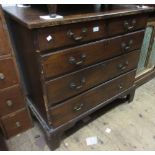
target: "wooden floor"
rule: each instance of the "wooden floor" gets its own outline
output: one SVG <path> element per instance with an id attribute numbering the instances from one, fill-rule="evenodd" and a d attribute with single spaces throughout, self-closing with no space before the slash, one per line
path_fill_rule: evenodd
<path id="1" fill-rule="evenodd" d="M 151 81 L 137 89 L 135 97 L 133 102 L 129 104 L 127 102 L 111 109 L 105 112 L 100 111 L 94 120 L 89 123 L 89 124 L 82 127 L 80 125 L 72 130 L 70 135 L 63 140 L 60 147 L 56 150 L 117 150 L 155 150 L 155 79 L 151 80 Z M 22 134 L 15 137 L 7 141 L 8 146 L 10 150 L 50 150 L 46 144 L 43 136 L 39 128 L 37 123 L 34 123 L 35 127 Z M 86 137 L 93 137 L 96 136 L 99 142 L 95 145 L 87 146 L 86 141 Z M 109 133 L 105 132 L 106 128 L 110 128 L 111 132 Z M 99 118 L 98 115 L 102 115 Z"/>

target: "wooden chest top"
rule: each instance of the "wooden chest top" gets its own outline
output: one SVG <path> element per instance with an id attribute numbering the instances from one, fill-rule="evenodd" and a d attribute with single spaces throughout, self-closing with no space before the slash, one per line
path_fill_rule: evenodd
<path id="1" fill-rule="evenodd" d="M 30 29 L 37 28 L 53 26 L 65 24 L 75 23 L 89 21 L 97 20 L 102 19 L 106 19 L 115 17 L 119 17 L 127 15 L 134 15 L 142 13 L 146 13 L 154 11 L 154 8 L 150 7 L 141 7 L 133 5 L 128 5 L 128 7 L 121 5 L 114 5 L 113 4 L 112 9 L 108 10 L 100 9 L 102 10 L 96 11 L 94 7 L 94 9 L 86 12 L 82 12 L 80 9 L 76 12 L 70 13 L 69 14 L 63 13 L 60 12 L 59 14 L 63 16 L 63 19 L 51 20 L 44 20 L 39 17 L 42 16 L 49 14 L 48 13 L 47 11 L 35 9 L 30 7 L 31 8 L 20 8 L 16 6 L 9 6 L 4 8 L 4 12 L 5 11 L 13 18 L 20 23 Z"/>

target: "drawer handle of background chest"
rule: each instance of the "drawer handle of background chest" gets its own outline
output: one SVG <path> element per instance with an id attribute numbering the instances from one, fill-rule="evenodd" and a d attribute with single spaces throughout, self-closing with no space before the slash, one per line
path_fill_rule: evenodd
<path id="1" fill-rule="evenodd" d="M 131 23 L 131 26 L 128 21 L 124 21 L 124 28 L 128 31 L 132 30 L 133 29 L 134 29 L 136 22 L 136 20 L 134 18 Z"/>
<path id="2" fill-rule="evenodd" d="M 12 107 L 13 106 L 13 102 L 11 100 L 7 100 L 6 103 L 8 107 Z"/>
<path id="3" fill-rule="evenodd" d="M 80 85 L 77 86 L 74 82 L 70 84 L 70 88 L 77 90 L 81 89 L 82 87 L 83 89 L 83 85 L 84 85 L 86 81 L 85 78 L 82 78 L 80 82 Z"/>
<path id="4" fill-rule="evenodd" d="M 4 80 L 5 79 L 5 75 L 2 73 L 0 73 L 0 80 Z"/>
<path id="5" fill-rule="evenodd" d="M 71 56 L 69 59 L 69 63 L 71 64 L 75 64 L 76 66 L 80 65 L 85 61 L 86 55 L 87 54 L 83 54 L 80 56 L 80 60 L 78 62 L 75 57 Z"/>
<path id="6" fill-rule="evenodd" d="M 17 128 L 21 127 L 21 126 L 20 122 L 16 122 L 16 126 Z"/>
<path id="7" fill-rule="evenodd" d="M 78 105 L 80 106 L 75 106 L 73 110 L 76 111 L 78 111 L 82 109 L 83 105 L 83 104 Z"/>

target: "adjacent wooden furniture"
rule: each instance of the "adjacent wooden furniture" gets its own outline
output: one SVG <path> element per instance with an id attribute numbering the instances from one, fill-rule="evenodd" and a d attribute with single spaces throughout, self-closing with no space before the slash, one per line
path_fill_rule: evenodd
<path id="1" fill-rule="evenodd" d="M 136 71 L 145 28 L 147 20 L 147 13 L 152 11 L 152 8 L 148 7 L 144 8 L 134 6 L 112 5 L 110 7 L 95 9 L 95 6 L 86 10 L 81 7 L 71 10 L 65 14 L 65 12 L 59 12 L 59 14 L 65 17 L 63 19 L 47 20 L 40 19 L 40 16 L 47 15 L 47 11 L 34 7 L 27 8 L 9 7 L 4 8 L 11 27 L 14 40 L 24 75 L 28 94 L 27 102 L 32 111 L 39 121 L 45 133 L 49 146 L 53 149 L 59 146 L 62 134 L 68 129 L 75 125 L 80 120 L 114 100 L 120 98 L 126 98 L 130 103 L 133 99 L 135 90 L 134 84 Z"/>
<path id="2" fill-rule="evenodd" d="M 0 126 L 6 138 L 9 138 L 28 129 L 32 126 L 32 122 L 29 113 L 25 104 L 25 98 L 22 89 L 20 81 L 19 74 L 15 58 L 12 51 L 13 51 L 9 38 L 5 21 L 2 10 L 2 8 L 0 8 Z"/>
<path id="3" fill-rule="evenodd" d="M 147 82 L 153 78 L 155 77 L 155 5 L 148 5 L 154 7 L 154 11 L 150 14 L 149 15 L 147 23 L 147 27 L 145 33 L 143 42 L 141 50 L 140 58 L 139 60 L 138 67 L 136 75 L 136 79 L 135 83 L 136 87 L 138 87 Z"/>

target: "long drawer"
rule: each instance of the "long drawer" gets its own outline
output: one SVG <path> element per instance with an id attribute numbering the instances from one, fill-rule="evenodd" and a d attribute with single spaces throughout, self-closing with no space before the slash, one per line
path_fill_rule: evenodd
<path id="1" fill-rule="evenodd" d="M 138 60 L 139 56 L 139 51 L 137 50 L 118 57 L 112 59 L 92 66 L 72 73 L 47 82 L 46 83 L 45 85 L 48 99 L 48 102 L 49 106 L 66 99 L 93 87 L 98 85 L 119 75 L 137 67 Z"/>
<path id="2" fill-rule="evenodd" d="M 134 82 L 135 74 L 136 70 L 134 70 L 132 71 L 127 73 L 116 78 L 112 80 L 102 84 L 82 94 L 64 102 L 63 103 L 51 108 L 49 112 L 50 112 L 51 118 L 51 122 L 53 126 L 53 127 L 57 127 L 65 123 L 82 114 L 90 109 L 91 109 L 99 104 L 116 95 L 122 92 L 132 86 Z"/>
<path id="3" fill-rule="evenodd" d="M 109 20 L 99 20 L 88 22 L 82 22 L 73 24 L 69 24 L 65 25 L 52 27 L 46 28 L 42 28 L 37 30 L 37 42 L 38 46 L 37 48 L 42 51 L 42 50 L 46 50 L 63 47 L 70 45 L 77 45 L 83 43 L 87 41 L 91 41 L 102 38 L 106 38 L 107 37 L 130 32 L 136 30 L 145 28 L 146 20 L 147 19 L 145 15 L 136 15 L 132 16 L 126 16 L 117 18 L 113 18 Z"/>
<path id="4" fill-rule="evenodd" d="M 140 31 L 121 36 L 113 38 L 107 39 L 92 43 L 72 48 L 67 49 L 52 53 L 42 56 L 42 57 L 41 61 L 45 78 L 49 78 L 54 77 L 77 70 L 104 60 L 126 53 L 133 50 L 138 49 L 140 48 L 143 40 L 144 33 L 143 29 L 142 31 Z"/>
<path id="5" fill-rule="evenodd" d="M 6 116 L 1 118 L 2 126 L 5 131 L 6 137 L 9 138 L 18 134 L 26 130 L 31 127 L 32 127 L 32 120 L 31 120 L 29 115 L 27 109 L 23 108 L 25 109 L 22 109 L 12 114 L 6 115 Z"/>
<path id="6" fill-rule="evenodd" d="M 16 86 L 0 91 L 0 116 L 3 116 L 14 112 L 18 110 L 19 109 L 23 108 L 25 105 L 24 97 L 23 96 L 21 92 L 21 90 L 19 86 Z"/>
<path id="7" fill-rule="evenodd" d="M 0 60 L 0 89 L 3 89 L 14 85 L 18 83 L 17 71 L 16 71 L 14 63 L 12 58 L 5 58 L 7 59 Z"/>

